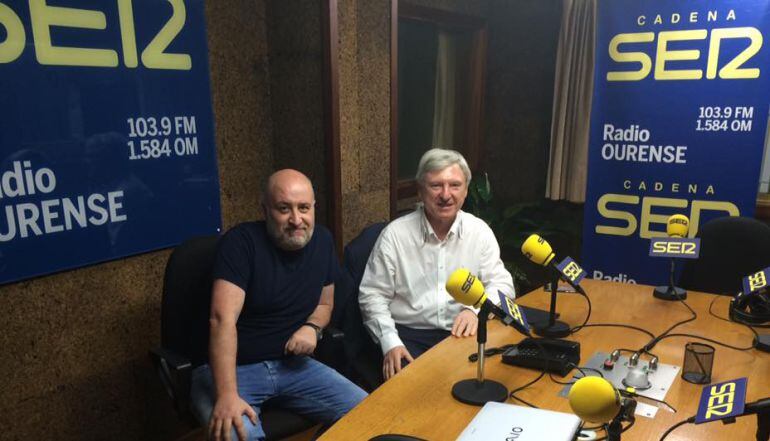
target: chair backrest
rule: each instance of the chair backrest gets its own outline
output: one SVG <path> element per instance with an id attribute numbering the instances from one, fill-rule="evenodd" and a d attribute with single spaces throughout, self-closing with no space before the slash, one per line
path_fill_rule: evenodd
<path id="1" fill-rule="evenodd" d="M 382 383 L 381 372 L 382 357 L 380 352 L 379 345 L 375 344 L 364 327 L 358 301 L 359 286 L 370 254 L 380 233 L 387 223 L 383 222 L 368 226 L 344 248 L 344 252 L 342 277 L 335 289 L 335 306 L 331 324 L 345 333 L 344 343 L 345 361 L 345 366 L 333 366 L 339 371 L 366 390 L 370 391 Z"/>
<path id="2" fill-rule="evenodd" d="M 704 224 L 697 235 L 701 240 L 699 259 L 687 260 L 684 267 L 678 284 L 686 289 L 722 294 L 733 295 L 740 291 L 743 277 L 766 267 L 770 266 L 770 226 L 753 218 L 741 217 L 721 217 Z"/>
<path id="3" fill-rule="evenodd" d="M 219 236 L 213 235 L 190 239 L 178 246 L 172 253 L 166 266 L 161 307 L 161 345 L 189 358 L 194 367 L 206 362 L 209 333 L 208 323 L 212 282 L 211 274 L 215 260 Z"/>
<path id="4" fill-rule="evenodd" d="M 387 222 L 379 222 L 366 227 L 346 246 L 344 250 L 343 265 L 355 282 L 356 286 L 360 285 L 368 259 L 374 246 L 380 234 L 387 224 Z"/>

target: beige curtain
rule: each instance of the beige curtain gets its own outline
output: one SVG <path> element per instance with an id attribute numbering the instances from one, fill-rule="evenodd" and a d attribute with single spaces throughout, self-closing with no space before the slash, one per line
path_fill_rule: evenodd
<path id="1" fill-rule="evenodd" d="M 455 124 L 457 77 L 457 44 L 454 36 L 441 29 L 438 34 L 435 90 L 432 146 L 447 148 L 455 148 L 454 132 Z"/>
<path id="2" fill-rule="evenodd" d="M 548 175 L 546 197 L 555 200 L 565 200 L 582 203 L 585 199 L 591 103 L 593 84 L 593 75 L 596 17 L 596 0 L 564 0 L 564 6 L 557 55 Z"/>

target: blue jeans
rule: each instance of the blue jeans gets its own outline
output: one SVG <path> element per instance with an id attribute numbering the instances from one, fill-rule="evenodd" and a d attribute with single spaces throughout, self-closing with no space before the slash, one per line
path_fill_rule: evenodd
<path id="1" fill-rule="evenodd" d="M 330 425 L 340 418 L 366 397 L 367 393 L 334 370 L 310 357 L 304 356 L 296 356 L 280 360 L 270 360 L 248 365 L 237 366 L 236 373 L 238 392 L 241 398 L 252 406 L 259 416 L 262 404 L 270 398 L 280 408 L 295 412 L 319 423 Z M 192 373 L 191 402 L 192 410 L 197 419 L 206 426 L 216 401 L 216 391 L 210 366 L 206 364 L 198 367 Z M 243 416 L 244 425 L 248 432 L 248 440 L 263 440 L 265 435 L 260 421 L 255 427 L 247 416 Z M 237 434 L 233 428 L 231 436 L 233 440 L 238 440 Z"/>

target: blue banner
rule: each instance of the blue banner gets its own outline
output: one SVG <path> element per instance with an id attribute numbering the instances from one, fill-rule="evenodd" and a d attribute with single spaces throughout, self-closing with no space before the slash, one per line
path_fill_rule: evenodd
<path id="1" fill-rule="evenodd" d="M 716 217 L 731 215 L 753 216 L 767 122 L 770 54 L 764 42 L 769 40 L 768 0 L 671 1 L 657 0 L 601 0 L 598 6 L 594 91 L 592 107 L 582 261 L 590 276 L 599 279 L 656 284 L 667 283 L 669 261 L 648 256 L 651 237 L 666 237 L 666 220 L 674 213 L 686 214 L 690 219 L 689 237 L 695 236 L 700 225 Z"/>
<path id="2" fill-rule="evenodd" d="M 0 3 L 0 98 L 0 284 L 175 245 L 191 236 L 219 232 L 221 222 L 203 0 L 118 0 L 107 2 L 95 0 L 15 0 Z"/>

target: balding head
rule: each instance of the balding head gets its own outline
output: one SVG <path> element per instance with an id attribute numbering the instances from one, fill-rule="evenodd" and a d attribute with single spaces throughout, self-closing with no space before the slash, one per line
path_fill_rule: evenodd
<path id="1" fill-rule="evenodd" d="M 291 187 L 298 186 L 306 186 L 314 196 L 312 184 L 308 177 L 297 170 L 291 169 L 283 169 L 273 173 L 268 179 L 263 190 L 263 202 L 269 202 L 273 194 L 277 191 Z"/>
<path id="2" fill-rule="evenodd" d="M 263 206 L 268 232 L 278 247 L 287 250 L 297 250 L 305 246 L 311 238 L 314 230 L 314 208 L 315 204 L 314 193 L 311 182 L 305 175 L 298 171 L 290 169 L 283 169 L 270 176 L 266 184 L 263 194 Z"/>

